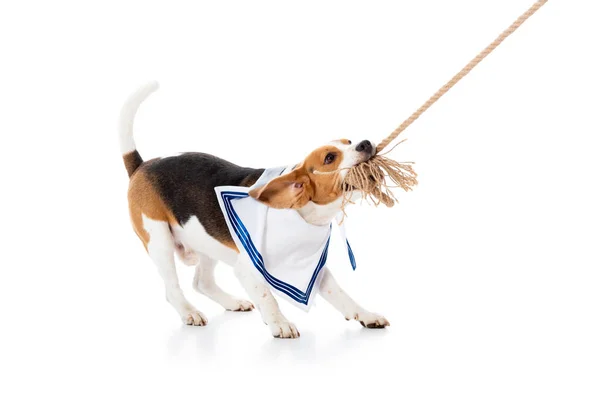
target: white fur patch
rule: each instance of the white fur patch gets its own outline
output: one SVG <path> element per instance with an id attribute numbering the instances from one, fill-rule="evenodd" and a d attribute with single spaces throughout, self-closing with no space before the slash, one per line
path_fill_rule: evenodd
<path id="1" fill-rule="evenodd" d="M 205 255 L 212 259 L 222 261 L 232 266 L 236 264 L 238 256 L 237 252 L 223 244 L 208 234 L 205 229 L 201 224 L 196 216 L 192 216 L 183 226 L 172 226 L 172 231 L 176 241 L 183 244 L 187 250 L 197 252 Z"/>
<path id="2" fill-rule="evenodd" d="M 350 145 L 335 145 L 343 151 L 343 159 L 338 169 L 340 170 L 340 175 L 343 180 L 348 171 L 348 169 L 366 160 L 365 153 L 363 152 L 359 152 L 355 149 L 361 143 Z"/>
<path id="3" fill-rule="evenodd" d="M 319 205 L 311 201 L 310 201 L 303 207 L 297 210 L 304 220 L 310 224 L 321 226 L 330 224 L 333 219 L 340 213 L 343 199 L 344 198 L 340 197 L 338 199 L 330 203 L 323 205 Z"/>
<path id="4" fill-rule="evenodd" d="M 175 244 L 167 222 L 155 220 L 149 218 L 142 214 L 143 225 L 150 238 L 147 247 L 149 255 L 157 267 L 160 274 L 164 282 L 167 300 L 176 310 L 185 324 L 199 326 L 206 325 L 207 321 L 206 317 L 187 301 L 180 287 L 178 279 L 174 260 Z"/>
<path id="5" fill-rule="evenodd" d="M 141 104 L 148 96 L 159 88 L 158 82 L 152 81 L 142 86 L 129 96 L 122 108 L 119 119 L 118 128 L 121 153 L 126 154 L 136 150 L 135 143 L 133 137 L 133 125 L 135 116 L 138 109 Z"/>

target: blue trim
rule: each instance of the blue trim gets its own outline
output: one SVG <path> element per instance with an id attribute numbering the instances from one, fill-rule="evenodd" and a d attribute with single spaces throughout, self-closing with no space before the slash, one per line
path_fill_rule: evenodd
<path id="1" fill-rule="evenodd" d="M 234 199 L 240 199 L 248 197 L 248 194 L 243 192 L 223 191 L 221 195 L 227 216 L 235 232 L 250 258 L 253 264 L 269 284 L 281 292 L 287 295 L 294 300 L 307 306 L 313 287 L 320 272 L 326 263 L 330 237 L 328 238 L 321 256 L 305 292 L 293 286 L 274 277 L 266 270 L 262 256 L 253 243 L 247 230 L 230 202 Z"/>
<path id="2" fill-rule="evenodd" d="M 356 268 L 356 263 L 355 259 L 354 254 L 349 243 L 347 239 L 346 238 L 346 243 L 351 265 L 354 271 Z"/>

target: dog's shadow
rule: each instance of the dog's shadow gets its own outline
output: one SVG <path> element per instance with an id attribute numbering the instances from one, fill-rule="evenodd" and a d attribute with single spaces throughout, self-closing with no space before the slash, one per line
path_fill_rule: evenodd
<path id="1" fill-rule="evenodd" d="M 222 327 L 235 320 L 243 319 L 245 314 L 251 313 L 242 313 L 224 312 L 215 316 L 209 317 L 209 323 L 205 326 L 201 327 L 182 325 L 172 332 L 167 344 L 167 350 L 170 357 L 174 358 L 178 358 L 195 353 L 195 355 L 204 358 L 211 358 L 218 354 L 218 337 Z"/>
<path id="2" fill-rule="evenodd" d="M 242 313 L 224 312 L 209 319 L 209 324 L 203 327 L 181 326 L 174 331 L 167 342 L 167 350 L 170 358 L 183 358 L 208 359 L 216 358 L 236 350 L 231 347 L 242 346 L 247 355 L 257 356 L 266 361 L 274 361 L 280 359 L 291 359 L 297 362 L 311 362 L 332 359 L 353 349 L 363 347 L 371 342 L 378 340 L 389 333 L 387 329 L 373 330 L 350 325 L 338 335 L 327 335 L 321 340 L 319 333 L 306 328 L 302 329 L 300 339 L 278 339 L 269 337 L 268 329 L 257 324 L 252 313 Z M 251 344 L 256 337 L 265 337 L 262 345 Z M 243 327 L 252 323 L 252 332 L 244 332 Z"/>
<path id="3" fill-rule="evenodd" d="M 388 334 L 388 329 L 374 330 L 348 325 L 348 328 L 343 331 L 339 334 L 334 336 L 329 335 L 321 340 L 319 331 L 312 332 L 306 328 L 302 330 L 300 339 L 294 340 L 288 340 L 274 339 L 266 341 L 261 348 L 262 355 L 265 361 L 272 361 L 282 358 L 290 358 L 298 362 L 307 362 L 312 363 L 318 361 L 324 361 L 337 358 L 341 354 L 346 354 L 356 348 L 362 348 L 372 342 Z"/>

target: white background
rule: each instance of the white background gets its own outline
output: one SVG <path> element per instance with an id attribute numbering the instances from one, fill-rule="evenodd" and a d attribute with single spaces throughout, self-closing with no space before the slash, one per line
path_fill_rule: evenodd
<path id="1" fill-rule="evenodd" d="M 298 341 L 272 339 L 257 313 L 229 314 L 191 290 L 191 269 L 180 267 L 180 280 L 191 301 L 210 318 L 207 327 L 185 327 L 165 300 L 161 279 L 129 225 L 126 201 L 127 180 L 117 145 L 116 118 L 124 98 L 141 83 L 156 78 L 163 87 L 141 107 L 135 127 L 138 148 L 145 159 L 181 151 L 206 151 L 245 166 L 266 167 L 296 162 L 312 149 L 334 138 L 381 140 L 530 5 L 532 1 L 424 0 L 417 2 L 315 1 L 287 2 L 7 1 L 0 6 L 0 123 L 3 224 L 0 278 L 0 397 L 5 398 L 281 398 L 288 399 L 381 397 L 411 399 L 598 399 L 600 395 L 600 308 L 599 79 L 598 42 L 600 35 L 596 2 L 551 1 L 403 134 L 410 140 L 391 153 L 398 160 L 415 160 L 421 183 L 413 193 L 399 193 L 400 204 L 390 210 L 362 205 L 349 210 L 350 233 L 359 266 L 353 274 L 342 252 L 330 251 L 330 267 L 347 290 L 365 307 L 385 315 L 393 325 L 384 331 L 369 331 L 345 320 L 323 300 L 307 315 L 283 303 L 282 308 L 303 334 Z M 219 269 L 218 281 L 231 292 L 244 296 L 229 267 Z"/>

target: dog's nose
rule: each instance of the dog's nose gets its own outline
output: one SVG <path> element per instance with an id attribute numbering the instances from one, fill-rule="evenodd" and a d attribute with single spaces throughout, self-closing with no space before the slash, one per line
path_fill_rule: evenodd
<path id="1" fill-rule="evenodd" d="M 368 140 L 362 140 L 356 147 L 356 151 L 361 152 L 365 152 L 371 154 L 373 149 L 373 147 L 370 141 Z"/>

